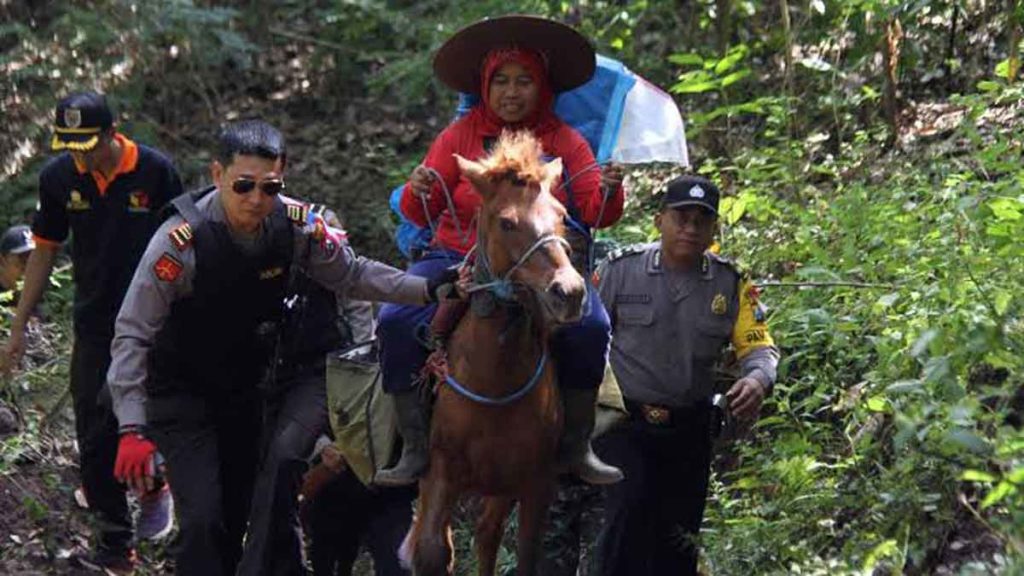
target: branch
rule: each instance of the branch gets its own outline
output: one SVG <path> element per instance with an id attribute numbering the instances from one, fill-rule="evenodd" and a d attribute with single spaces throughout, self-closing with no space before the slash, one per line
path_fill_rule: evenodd
<path id="1" fill-rule="evenodd" d="M 840 281 L 795 282 L 760 281 L 754 283 L 758 288 L 765 287 L 798 288 L 805 287 L 839 287 L 862 288 L 882 288 L 893 289 L 899 287 L 893 284 L 871 283 Z"/>
<path id="2" fill-rule="evenodd" d="M 350 47 L 337 43 L 324 40 L 311 36 L 298 34 L 276 28 L 270 28 L 268 29 L 271 34 L 297 41 L 310 43 L 348 53 L 353 53 L 357 51 Z"/>

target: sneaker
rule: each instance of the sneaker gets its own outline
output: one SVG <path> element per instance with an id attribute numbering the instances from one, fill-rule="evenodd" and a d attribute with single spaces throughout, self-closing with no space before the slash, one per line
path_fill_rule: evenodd
<path id="1" fill-rule="evenodd" d="M 85 510 L 89 509 L 89 505 L 88 500 L 83 487 L 80 486 L 74 490 L 74 499 L 76 503 L 80 508 Z"/>
<path id="2" fill-rule="evenodd" d="M 160 488 L 139 497 L 140 510 L 136 526 L 136 535 L 138 539 L 151 540 L 159 540 L 167 536 L 172 530 L 174 523 L 174 502 L 169 488 L 166 484 Z"/>
<path id="3" fill-rule="evenodd" d="M 91 554 L 76 555 L 74 559 L 81 567 L 96 572 L 103 573 L 109 576 L 128 576 L 133 574 L 137 563 L 137 557 L 133 548 L 116 550 L 101 549 Z"/>

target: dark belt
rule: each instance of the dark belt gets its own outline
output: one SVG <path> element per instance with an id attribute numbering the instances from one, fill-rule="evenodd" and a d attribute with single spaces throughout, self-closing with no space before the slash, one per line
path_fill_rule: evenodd
<path id="1" fill-rule="evenodd" d="M 632 419 L 641 420 L 653 426 L 667 426 L 677 423 L 685 422 L 701 416 L 710 408 L 710 403 L 702 402 L 680 407 L 672 407 L 661 405 L 636 402 L 628 399 L 624 399 L 625 406 Z"/>

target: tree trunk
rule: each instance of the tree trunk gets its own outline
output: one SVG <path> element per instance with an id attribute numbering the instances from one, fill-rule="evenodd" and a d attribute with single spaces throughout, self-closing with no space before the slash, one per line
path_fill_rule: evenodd
<path id="1" fill-rule="evenodd" d="M 781 19 L 783 28 L 785 41 L 784 64 L 784 73 L 783 92 L 788 101 L 793 98 L 793 38 L 788 0 L 780 0 Z M 789 128 L 791 137 L 794 133 L 792 116 L 787 111 L 787 124 Z M 789 110 L 788 104 L 784 109 Z"/>
<path id="2" fill-rule="evenodd" d="M 945 86 L 951 90 L 953 86 L 952 78 L 953 74 L 953 63 L 956 53 L 956 40 L 958 36 L 958 27 L 960 15 L 960 7 L 958 3 L 954 3 L 952 9 L 951 23 L 946 53 L 943 65 Z"/>
<path id="3" fill-rule="evenodd" d="M 725 56 L 730 46 L 731 34 L 731 0 L 715 0 L 717 16 L 716 24 L 718 48 L 719 56 Z"/>
<path id="4" fill-rule="evenodd" d="M 899 136 L 898 74 L 898 70 L 903 32 L 899 19 L 894 15 L 887 21 L 885 34 L 883 56 L 885 80 L 885 88 L 883 96 L 883 109 L 890 128 L 890 134 L 888 142 L 889 146 L 897 144 Z"/>
<path id="5" fill-rule="evenodd" d="M 1019 21 L 1017 11 L 1018 0 L 1007 0 L 1008 23 L 1010 27 L 1009 36 L 1009 52 L 1007 76 L 1008 83 L 1014 83 L 1020 67 L 1019 47 L 1021 40 L 1021 27 L 1023 23 Z"/>

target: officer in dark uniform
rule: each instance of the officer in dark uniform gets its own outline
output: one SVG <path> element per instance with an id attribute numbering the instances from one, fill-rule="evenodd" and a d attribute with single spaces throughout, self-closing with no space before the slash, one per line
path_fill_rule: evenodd
<path id="1" fill-rule="evenodd" d="M 3 359 L 7 368 L 17 366 L 24 352 L 26 323 L 44 293 L 61 244 L 72 234 L 71 258 L 74 271 L 74 337 L 70 374 L 80 458 L 80 476 L 89 504 L 98 519 L 99 543 L 92 563 L 114 569 L 126 569 L 132 566 L 131 525 L 124 487 L 112 475 L 118 442 L 117 422 L 107 402 L 98 402 L 108 364 L 115 320 L 136 266 L 159 222 L 157 210 L 183 191 L 179 176 L 169 160 L 159 151 L 136 143 L 116 131 L 113 115 L 103 96 L 89 91 L 70 95 L 58 103 L 52 149 L 67 151 L 51 159 L 40 173 L 39 209 L 32 226 L 36 248 L 27 261 L 24 285 Z"/>
<path id="2" fill-rule="evenodd" d="M 340 230 L 333 229 L 305 203 L 281 197 L 286 156 L 282 134 L 261 120 L 229 124 L 220 135 L 219 150 L 211 167 L 215 187 L 198 196 L 184 195 L 172 203 L 177 211 L 156 233 L 144 254 L 118 318 L 108 379 L 122 433 L 119 460 L 124 453 L 127 462 L 118 475 L 132 481 L 149 478 L 155 470 L 138 456 L 160 449 L 177 507 L 181 530 L 175 565 L 179 574 L 196 575 L 233 575 L 240 557 L 254 482 L 260 461 L 260 435 L 286 420 L 272 414 L 264 422 L 264 391 L 270 386 L 279 331 L 291 305 L 289 285 L 299 273 L 333 291 L 342 291 L 355 298 L 423 304 L 433 301 L 456 275 L 432 282 L 354 255 Z"/>
<path id="3" fill-rule="evenodd" d="M 733 344 L 743 374 L 726 393 L 729 413 L 737 419 L 753 419 L 775 380 L 778 357 L 755 286 L 728 261 L 708 251 L 716 232 L 719 190 L 713 183 L 701 177 L 685 176 L 669 182 L 655 223 L 661 234 L 660 242 L 615 253 L 596 273 L 600 294 L 615 327 L 609 362 L 622 390 L 630 421 L 608 433 L 603 439 L 602 457 L 625 472 L 625 481 L 606 488 L 605 519 L 597 547 L 599 574 L 625 576 L 697 574 L 698 549 L 696 540 L 702 519 L 710 473 L 713 418 L 713 367 L 727 344 Z"/>

